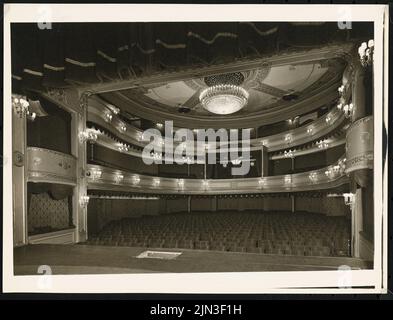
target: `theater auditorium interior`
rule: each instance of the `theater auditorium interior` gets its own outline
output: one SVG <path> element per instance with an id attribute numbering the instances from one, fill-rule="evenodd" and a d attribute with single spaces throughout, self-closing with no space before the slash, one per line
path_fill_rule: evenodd
<path id="1" fill-rule="evenodd" d="M 354 269 L 372 269 L 374 253 L 373 148 L 373 25 L 369 23 L 352 23 L 352 29 L 341 28 L 334 22 L 305 23 L 299 22 L 152 22 L 148 23 L 55 23 L 43 27 L 32 23 L 13 23 L 11 27 L 12 80 L 13 218 L 14 274 L 18 275 L 35 274 L 40 265 L 49 265 L 54 274 L 281 271 L 335 270 L 344 265 Z M 173 162 L 174 150 L 181 151 Z M 184 131 L 186 139 L 177 139 Z M 230 144 L 220 144 L 226 137 Z"/>

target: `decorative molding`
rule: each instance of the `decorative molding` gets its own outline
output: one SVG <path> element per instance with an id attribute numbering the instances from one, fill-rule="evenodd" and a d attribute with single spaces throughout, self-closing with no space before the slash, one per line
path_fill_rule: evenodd
<path id="1" fill-rule="evenodd" d="M 365 169 L 371 169 L 373 168 L 373 164 L 374 156 L 373 152 L 368 152 L 370 153 L 360 155 L 348 160 L 347 161 L 347 168 L 346 172 L 348 173 L 356 170 Z"/>
<path id="2" fill-rule="evenodd" d="M 349 135 L 351 134 L 353 130 L 357 130 L 359 126 L 365 126 L 369 125 L 368 122 L 373 120 L 373 116 L 369 116 L 359 119 L 351 124 L 347 131 L 347 135 Z"/>
<path id="3" fill-rule="evenodd" d="M 284 159 L 290 157 L 296 158 L 296 157 L 314 153 L 322 151 L 342 145 L 346 143 L 346 142 L 345 138 L 341 136 L 342 137 L 332 137 L 328 139 L 324 140 L 327 144 L 327 146 L 321 149 L 317 143 L 313 145 L 303 149 L 299 149 L 293 148 L 288 151 L 281 152 L 277 154 L 270 155 L 268 159 L 273 160 Z M 289 154 L 292 156 L 287 156 L 287 154 Z"/>
<path id="4" fill-rule="evenodd" d="M 76 177 L 76 160 L 73 156 L 59 152 L 42 148 L 28 147 L 27 150 L 27 177 L 28 181 L 37 182 L 59 183 L 64 184 L 75 185 L 77 180 Z"/>
<path id="5" fill-rule="evenodd" d="M 51 97 L 54 100 L 59 102 L 63 104 L 68 104 L 68 102 L 67 95 L 65 90 L 60 88 L 48 88 L 46 92 L 50 98 Z"/>
<path id="6" fill-rule="evenodd" d="M 346 174 L 357 170 L 366 169 L 373 169 L 374 151 L 374 143 L 373 120 L 373 116 L 369 116 L 360 119 L 355 122 L 348 128 L 346 138 L 346 156 L 347 160 L 346 167 Z"/>
<path id="7" fill-rule="evenodd" d="M 259 150 L 262 145 L 266 146 L 270 152 L 286 149 L 314 141 L 323 136 L 325 136 L 340 126 L 345 121 L 345 117 L 341 111 L 336 108 L 330 112 L 307 125 L 281 133 L 251 140 L 250 142 L 251 150 Z M 105 107 L 99 103 L 89 104 L 88 120 L 97 124 L 122 140 L 132 145 L 143 148 L 147 143 L 140 140 L 143 131 L 131 125 L 122 123 L 126 126 L 126 131 L 121 131 L 119 128 L 120 121 L 118 115 L 113 115 L 113 119 L 110 123 L 105 120 Z M 113 147 L 116 142 L 112 139 L 102 134 L 98 139 L 96 143 L 103 143 L 102 138 L 107 147 L 111 145 L 111 140 L 113 140 Z M 293 137 L 289 145 L 285 138 L 289 134 Z M 141 152 L 135 151 L 129 151 L 136 156 L 141 156 Z M 215 150 L 209 149 L 210 153 Z M 310 127 L 313 131 L 309 131 Z M 177 146 L 175 142 L 174 148 Z"/>
<path id="8" fill-rule="evenodd" d="M 65 89 L 57 88 L 48 88 L 46 91 L 38 92 L 41 96 L 45 98 L 54 103 L 63 109 L 70 113 L 80 113 L 81 111 L 79 103 L 79 90 L 70 88 Z"/>
<path id="9" fill-rule="evenodd" d="M 82 111 L 83 112 L 88 110 L 88 101 L 92 94 L 92 92 L 90 91 L 84 91 L 81 95 L 80 97 L 79 104 Z"/>
<path id="10" fill-rule="evenodd" d="M 175 178 L 170 178 L 147 176 L 124 171 L 111 169 L 103 166 L 93 165 L 88 165 L 88 172 L 91 172 L 87 176 L 88 189 L 105 190 L 113 190 L 133 192 L 164 194 L 222 194 L 257 193 L 292 192 L 326 189 L 333 188 L 348 183 L 348 177 L 344 174 L 344 170 L 335 170 L 339 163 L 319 170 L 289 175 L 263 177 L 263 184 L 260 183 L 261 178 L 214 179 L 182 179 L 182 185 L 179 184 L 179 179 Z M 100 177 L 94 176 L 93 171 L 101 171 Z M 138 177 L 138 183 L 135 182 L 135 177 Z M 157 188 L 157 180 L 160 184 Z"/>
<path id="11" fill-rule="evenodd" d="M 28 240 L 29 244 L 68 244 L 75 243 L 76 241 L 75 232 L 75 228 L 71 228 L 73 229 L 67 229 L 53 232 L 29 236 Z"/>
<path id="12" fill-rule="evenodd" d="M 330 103 L 338 96 L 337 89 L 341 82 L 341 76 L 338 72 L 332 80 L 322 83 L 316 90 L 302 94 L 301 99 L 295 102 L 278 102 L 265 109 L 261 109 L 255 112 L 213 117 L 210 115 L 186 115 L 176 112 L 174 108 L 155 102 L 154 103 L 146 101 L 147 99 L 139 97 L 135 98 L 127 96 L 124 92 L 118 91 L 104 95 L 104 98 L 124 111 L 139 117 L 151 120 L 156 122 L 160 122 L 164 119 L 170 119 L 174 121 L 175 126 L 179 126 L 193 128 L 242 128 L 255 127 L 261 125 L 265 125 L 285 120 L 289 118 L 315 110 L 322 105 Z"/>
<path id="13" fill-rule="evenodd" d="M 59 175 L 51 173 L 35 171 L 29 171 L 27 177 L 27 181 L 29 182 L 42 183 L 47 183 L 62 184 L 74 186 L 76 185 L 76 179 L 64 177 L 64 176 Z"/>
<path id="14" fill-rule="evenodd" d="M 123 90 L 136 87 L 139 85 L 151 85 L 169 82 L 194 78 L 222 73 L 238 72 L 258 68 L 267 64 L 272 67 L 287 64 L 299 64 L 307 62 L 335 58 L 344 58 L 346 61 L 351 60 L 356 43 L 350 42 L 328 45 L 322 48 L 302 49 L 295 52 L 284 52 L 256 59 L 240 59 L 234 62 L 211 65 L 203 67 L 192 67 L 183 69 L 180 71 L 168 71 L 161 73 L 133 79 L 106 83 L 96 84 L 84 87 L 85 91 L 89 91 L 95 94 L 114 91 Z"/>
<path id="15" fill-rule="evenodd" d="M 54 150 L 37 147 L 28 147 L 27 150 L 31 152 L 38 153 L 42 153 L 59 157 L 69 159 L 70 161 L 74 160 L 75 162 L 76 158 L 73 155 L 67 154 Z"/>
<path id="16" fill-rule="evenodd" d="M 24 166 L 25 161 L 24 154 L 22 152 L 18 151 L 14 151 L 13 154 L 13 164 L 18 167 L 20 167 Z"/>

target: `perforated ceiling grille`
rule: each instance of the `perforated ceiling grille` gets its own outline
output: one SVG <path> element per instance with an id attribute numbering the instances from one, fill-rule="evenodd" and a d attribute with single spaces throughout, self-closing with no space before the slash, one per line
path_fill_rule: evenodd
<path id="1" fill-rule="evenodd" d="M 223 84 L 240 85 L 244 82 L 245 79 L 243 74 L 239 72 L 235 72 L 237 73 L 229 73 L 217 75 L 209 76 L 204 78 L 204 82 L 210 87 L 211 86 Z"/>

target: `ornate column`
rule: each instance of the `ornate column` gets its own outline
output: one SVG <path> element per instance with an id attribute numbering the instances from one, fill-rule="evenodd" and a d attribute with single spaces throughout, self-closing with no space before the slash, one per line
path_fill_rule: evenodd
<path id="1" fill-rule="evenodd" d="M 12 105 L 13 109 L 12 122 L 12 145 L 13 155 L 12 164 L 13 196 L 13 224 L 14 246 L 20 246 L 28 243 L 27 216 L 27 195 L 26 172 L 26 115 L 28 111 L 28 103 L 27 98 L 17 95 L 12 95 Z"/>
<path id="2" fill-rule="evenodd" d="M 366 202 L 373 198 L 373 180 L 372 178 L 374 141 L 373 122 L 373 101 L 372 72 L 372 50 L 366 51 L 367 46 L 364 42 L 359 49 L 360 59 L 356 59 L 353 64 L 352 81 L 352 99 L 351 108 L 347 109 L 351 122 L 346 135 L 346 167 L 345 171 L 350 178 L 350 186 L 352 218 L 352 255 L 356 257 L 365 257 L 364 251 L 361 244 L 365 241 L 362 237 L 364 230 L 371 231 L 373 226 L 365 225 L 365 220 L 368 223 L 373 220 L 373 209 Z M 368 219 L 371 215 L 372 219 Z"/>
<path id="3" fill-rule="evenodd" d="M 87 212 L 87 207 L 89 200 L 87 193 L 86 164 L 87 166 L 87 140 L 82 140 L 78 139 L 81 132 L 85 132 L 86 126 L 88 104 L 88 100 L 90 96 L 90 92 L 84 92 L 80 94 L 79 104 L 80 110 L 75 116 L 75 119 L 73 119 L 74 125 L 73 131 L 76 136 L 77 146 L 76 144 L 75 150 L 77 153 L 77 186 L 74 191 L 75 204 L 76 208 L 74 218 L 77 228 L 76 242 L 81 242 L 86 241 L 88 237 Z"/>
<path id="4" fill-rule="evenodd" d="M 64 109 L 71 113 L 71 153 L 76 159 L 76 186 L 73 192 L 73 222 L 75 226 L 75 242 L 84 242 L 87 238 L 87 207 L 89 200 L 87 193 L 86 166 L 87 162 L 87 149 L 86 128 L 87 110 L 88 100 L 91 94 L 90 92 L 81 92 L 75 89 L 66 90 L 58 89 L 51 89 L 41 95 L 54 102 Z"/>

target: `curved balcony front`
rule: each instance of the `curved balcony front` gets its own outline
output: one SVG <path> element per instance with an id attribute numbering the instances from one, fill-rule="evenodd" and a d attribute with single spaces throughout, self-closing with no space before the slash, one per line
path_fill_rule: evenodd
<path id="1" fill-rule="evenodd" d="M 342 185 L 348 183 L 348 178 L 344 172 L 344 158 L 340 158 L 340 160 L 335 164 L 322 169 L 301 173 L 260 178 L 218 179 L 183 179 L 156 177 L 141 175 L 129 172 L 109 168 L 97 165 L 87 165 L 87 173 L 88 189 L 96 190 L 123 191 L 141 193 L 166 194 L 203 194 L 207 195 L 226 194 L 265 193 L 293 192 L 317 190 L 334 188 Z"/>

